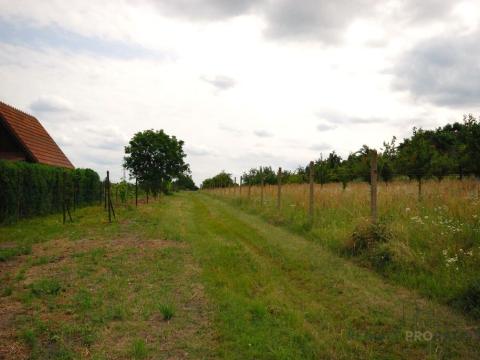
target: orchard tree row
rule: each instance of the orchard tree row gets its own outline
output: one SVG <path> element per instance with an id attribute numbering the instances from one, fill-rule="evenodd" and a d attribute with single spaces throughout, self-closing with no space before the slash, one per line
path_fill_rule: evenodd
<path id="1" fill-rule="evenodd" d="M 480 121 L 471 115 L 464 116 L 463 122 L 456 122 L 433 130 L 413 129 L 412 136 L 399 143 L 395 137 L 389 142 L 384 142 L 384 146 L 378 154 L 378 171 L 380 179 L 387 182 L 399 177 L 405 177 L 421 181 L 427 178 L 435 178 L 440 181 L 447 176 L 456 176 L 460 178 L 467 176 L 473 176 L 480 177 Z M 365 145 L 357 151 L 350 153 L 347 158 L 343 158 L 334 151 L 325 157 L 321 156 L 314 163 L 314 182 L 321 184 L 332 182 L 341 182 L 345 188 L 350 181 L 370 181 L 370 157 L 371 149 Z M 241 178 L 242 184 L 249 185 L 259 185 L 263 179 L 264 184 L 277 184 L 277 173 L 270 165 L 259 168 L 253 168 L 243 174 Z M 303 183 L 308 181 L 309 171 L 309 165 L 298 167 L 295 171 L 282 170 L 282 183 Z M 207 179 L 202 183 L 202 188 L 211 188 L 232 186 L 234 182 L 230 174 L 223 172 L 211 178 Z"/>

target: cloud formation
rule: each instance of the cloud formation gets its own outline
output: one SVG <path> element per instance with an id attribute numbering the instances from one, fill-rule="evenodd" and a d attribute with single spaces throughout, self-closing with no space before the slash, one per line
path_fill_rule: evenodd
<path id="1" fill-rule="evenodd" d="M 218 76 L 210 77 L 202 76 L 201 79 L 202 80 L 208 83 L 216 88 L 216 89 L 221 91 L 226 90 L 233 88 L 236 84 L 236 82 L 233 78 L 226 76 L 216 75 Z"/>
<path id="2" fill-rule="evenodd" d="M 263 138 L 272 137 L 273 135 L 272 133 L 266 130 L 255 130 L 254 133 L 257 136 L 261 138 Z"/>
<path id="3" fill-rule="evenodd" d="M 106 57 L 123 59 L 146 58 L 151 58 L 162 59 L 173 58 L 173 54 L 165 52 L 154 51 L 147 49 L 140 45 L 125 41 L 106 39 L 94 36 L 89 36 L 66 29 L 54 24 L 39 26 L 32 22 L 27 21 L 23 19 L 18 19 L 14 22 L 5 20 L 0 17 L 0 42 L 21 45 L 36 49 L 57 48 L 67 51 L 82 52 L 87 54 Z"/>
<path id="4" fill-rule="evenodd" d="M 255 6 L 265 3 L 267 1 L 261 0 L 153 0 L 153 2 L 158 8 L 161 13 L 167 15 L 171 15 L 191 20 L 212 21 L 222 20 L 228 18 L 242 15 L 250 11 Z"/>
<path id="5" fill-rule="evenodd" d="M 30 108 L 33 113 L 51 113 L 64 112 L 72 110 L 72 104 L 67 100 L 61 97 L 52 95 L 45 95 L 39 97 L 30 104 Z"/>
<path id="6" fill-rule="evenodd" d="M 317 130 L 320 131 L 329 131 L 335 129 L 337 126 L 333 124 L 327 123 L 322 123 L 317 125 Z"/>
<path id="7" fill-rule="evenodd" d="M 365 117 L 353 115 L 332 111 L 326 111 L 324 112 L 319 112 L 315 115 L 324 122 L 317 126 L 317 129 L 322 131 L 334 129 L 338 124 L 344 125 L 355 125 L 372 124 L 384 122 L 386 120 L 376 116 L 369 117 Z"/>
<path id="8" fill-rule="evenodd" d="M 430 103 L 442 106 L 459 106 L 478 105 L 480 96 L 480 67 L 478 59 L 480 58 L 480 30 L 466 36 L 444 35 L 429 39 L 419 43 L 401 57 L 393 72 L 395 77 L 393 84 L 394 89 L 408 91 L 415 97 Z"/>

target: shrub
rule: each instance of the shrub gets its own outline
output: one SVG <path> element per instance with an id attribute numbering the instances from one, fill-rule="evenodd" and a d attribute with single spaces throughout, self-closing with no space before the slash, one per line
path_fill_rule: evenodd
<path id="1" fill-rule="evenodd" d="M 476 318 L 480 318 L 480 280 L 477 279 L 468 286 L 459 294 L 450 301 L 452 305 L 471 315 Z"/>
<path id="2" fill-rule="evenodd" d="M 368 259 L 372 266 L 378 270 L 383 271 L 386 267 L 392 263 L 394 259 L 394 255 L 390 249 L 386 246 L 382 246 L 383 244 L 375 247 L 371 252 L 368 257 Z"/>
<path id="3" fill-rule="evenodd" d="M 386 224 L 380 222 L 375 224 L 364 218 L 355 228 L 351 237 L 345 245 L 345 252 L 352 255 L 357 255 L 369 249 L 372 249 L 376 244 L 388 242 L 392 238 L 391 233 Z"/>

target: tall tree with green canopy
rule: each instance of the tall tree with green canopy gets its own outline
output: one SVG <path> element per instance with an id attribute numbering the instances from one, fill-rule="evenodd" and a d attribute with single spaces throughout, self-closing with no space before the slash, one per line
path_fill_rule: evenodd
<path id="1" fill-rule="evenodd" d="M 399 145 L 398 161 L 400 167 L 406 175 L 417 180 L 418 182 L 418 195 L 420 200 L 422 196 L 422 180 L 426 177 L 432 175 L 433 167 L 433 161 L 438 155 L 438 153 L 434 146 L 428 138 L 423 130 L 414 128 L 413 131 L 413 135 L 411 139 L 405 139 L 403 143 Z"/>
<path id="2" fill-rule="evenodd" d="M 234 184 L 231 174 L 227 173 L 223 170 L 222 172 L 218 174 L 211 178 L 206 179 L 202 182 L 201 187 L 202 189 L 223 188 L 233 186 Z"/>
<path id="3" fill-rule="evenodd" d="M 142 187 L 155 194 L 162 192 L 167 193 L 169 186 L 173 179 L 177 178 L 188 171 L 189 167 L 183 160 L 186 156 L 183 150 L 184 141 L 178 139 L 174 136 L 170 136 L 162 130 L 155 130 L 151 129 L 136 133 L 125 148 L 124 167 L 128 169 L 132 177 L 137 178 Z"/>

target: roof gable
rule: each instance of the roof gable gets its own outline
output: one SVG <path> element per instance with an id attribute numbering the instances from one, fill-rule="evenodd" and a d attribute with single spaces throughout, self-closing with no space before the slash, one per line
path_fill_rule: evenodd
<path id="1" fill-rule="evenodd" d="M 0 101 L 0 118 L 5 124 L 7 128 L 22 146 L 28 155 L 35 161 L 44 164 L 69 168 L 75 168 L 59 147 L 36 118 L 10 106 Z"/>

